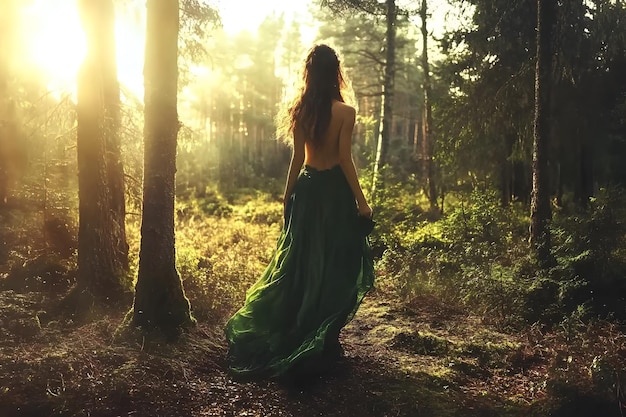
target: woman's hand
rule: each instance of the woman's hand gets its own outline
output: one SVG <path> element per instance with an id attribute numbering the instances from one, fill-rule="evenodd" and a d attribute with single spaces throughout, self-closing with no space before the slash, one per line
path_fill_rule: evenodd
<path id="1" fill-rule="evenodd" d="M 364 217 L 371 218 L 373 213 L 372 209 L 367 202 L 363 202 L 358 204 L 358 209 L 359 215 Z"/>

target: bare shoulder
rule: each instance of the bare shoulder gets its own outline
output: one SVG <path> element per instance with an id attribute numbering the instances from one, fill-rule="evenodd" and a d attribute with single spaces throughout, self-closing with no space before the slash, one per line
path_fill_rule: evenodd
<path id="1" fill-rule="evenodd" d="M 355 116 L 356 116 L 356 112 L 355 108 L 345 103 L 338 101 L 334 101 L 332 108 L 333 115 L 340 118 L 344 120 L 354 120 Z"/>

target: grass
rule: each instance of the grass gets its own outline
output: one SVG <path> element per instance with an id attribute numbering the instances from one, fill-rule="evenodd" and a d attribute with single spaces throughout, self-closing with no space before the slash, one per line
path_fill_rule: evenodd
<path id="1" fill-rule="evenodd" d="M 610 320 L 586 320 L 574 314 L 557 326 L 530 325 L 512 330 L 477 310 L 443 299 L 433 292 L 416 293 L 408 300 L 399 299 L 395 281 L 387 276 L 364 302 L 354 321 L 341 333 L 347 356 L 327 376 L 310 380 L 306 386 L 291 386 L 272 381 L 238 382 L 231 379 L 225 369 L 225 344 L 221 330 L 225 320 L 243 302 L 245 290 L 261 273 L 273 251 L 280 227 L 282 205 L 263 194 L 226 202 L 217 199 L 218 212 L 207 215 L 199 205 L 177 204 L 177 264 L 198 323 L 172 345 L 157 337 L 115 338 L 115 331 L 128 307 L 121 306 L 97 312 L 90 322 L 80 322 L 69 316 L 53 315 L 54 306 L 71 284 L 71 259 L 55 263 L 64 267 L 55 273 L 64 279 L 44 280 L 34 278 L 47 272 L 41 266 L 20 269 L 28 285 L 0 292 L 0 416 L 99 416 L 122 415 L 146 416 L 245 415 L 282 416 L 432 416 L 436 417 L 591 416 L 619 416 L 624 397 L 622 390 L 626 356 L 626 339 L 622 325 Z M 128 229 L 132 254 L 138 254 L 138 222 L 132 222 Z M 380 261 L 377 268 L 392 268 Z M 29 234 L 19 232 L 22 240 Z"/>

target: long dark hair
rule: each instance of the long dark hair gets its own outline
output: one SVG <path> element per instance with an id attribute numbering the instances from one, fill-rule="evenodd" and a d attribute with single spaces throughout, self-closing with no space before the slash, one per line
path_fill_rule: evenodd
<path id="1" fill-rule="evenodd" d="M 296 128 L 302 129 L 306 135 L 306 139 L 315 145 L 319 144 L 330 123 L 332 103 L 333 99 L 344 102 L 344 91 L 347 86 L 339 58 L 334 49 L 324 44 L 320 44 L 312 47 L 308 53 L 302 78 L 302 85 L 296 98 L 281 117 L 278 124 L 279 135 L 286 139 L 292 135 Z"/>

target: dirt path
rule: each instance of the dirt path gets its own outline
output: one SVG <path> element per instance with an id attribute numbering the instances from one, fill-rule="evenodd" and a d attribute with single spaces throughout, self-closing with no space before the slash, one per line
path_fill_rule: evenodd
<path id="1" fill-rule="evenodd" d="M 309 381 L 305 386 L 291 386 L 271 381 L 239 382 L 232 380 L 224 370 L 224 347 L 219 326 L 200 325 L 176 345 L 153 343 L 112 343 L 112 337 L 123 313 L 119 311 L 82 326 L 68 321 L 51 321 L 42 325 L 36 320 L 47 300 L 40 294 L 23 295 L 5 291 L 0 298 L 0 416 L 302 416 L 382 416 L 469 416 L 546 416 L 539 406 L 547 394 L 545 370 L 549 360 L 538 347 L 533 348 L 516 337 L 497 332 L 474 318 L 430 300 L 409 311 L 378 292 L 366 299 L 354 320 L 341 334 L 346 355 L 327 376 Z"/>
<path id="2" fill-rule="evenodd" d="M 341 416 L 500 416 L 511 415 L 528 416 L 532 411 L 528 404 L 542 395 L 538 390 L 533 391 L 533 373 L 540 379 L 540 369 L 522 369 L 523 345 L 513 337 L 488 329 L 476 319 L 433 302 L 425 303 L 417 310 L 407 310 L 380 294 L 374 294 L 365 301 L 355 319 L 341 334 L 346 356 L 329 375 L 314 381 L 304 388 L 286 387 L 272 382 L 243 384 L 235 383 L 220 372 L 210 384 L 206 397 L 215 398 L 213 405 L 195 410 L 198 415 L 246 415 Z M 535 365 L 540 366 L 539 361 L 535 359 Z M 518 360 L 517 369 L 512 368 Z"/>

